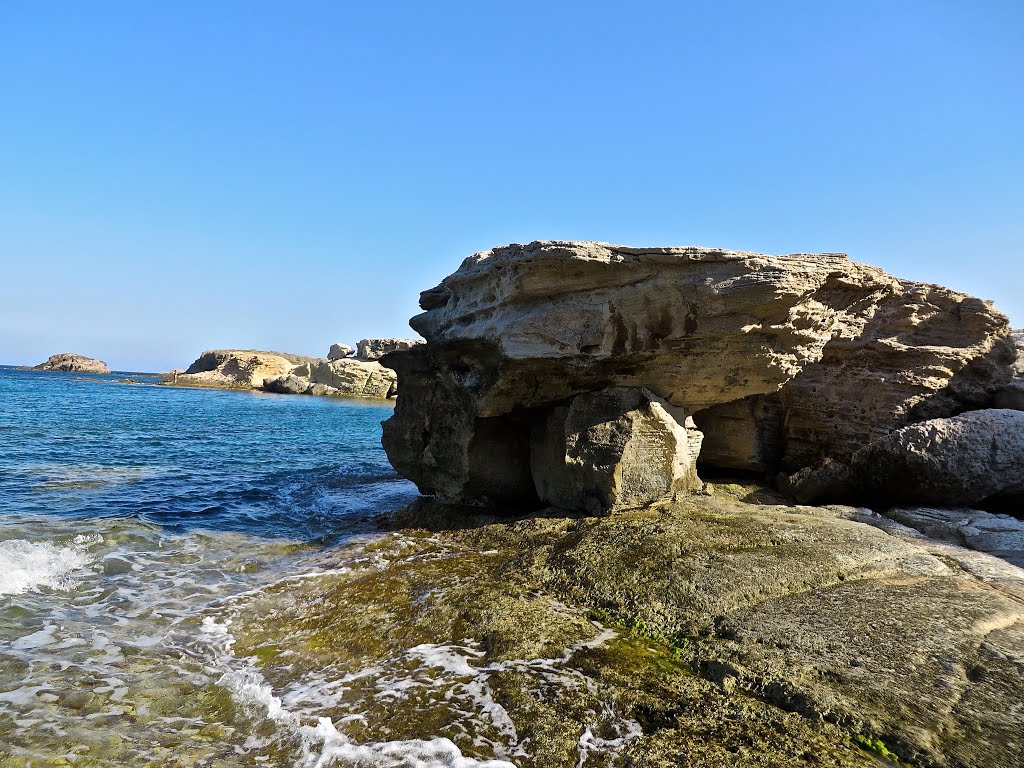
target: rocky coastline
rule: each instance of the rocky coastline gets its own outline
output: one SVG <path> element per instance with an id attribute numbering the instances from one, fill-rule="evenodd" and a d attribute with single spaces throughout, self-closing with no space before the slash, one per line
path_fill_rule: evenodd
<path id="1" fill-rule="evenodd" d="M 914 765 L 944 768 L 1024 765 L 1024 485 L 1023 413 L 1013 405 L 1021 382 L 1021 336 L 990 303 L 944 288 L 901 280 L 837 254 L 775 256 L 701 248 L 635 248 L 576 242 L 537 242 L 478 253 L 420 299 L 424 312 L 410 321 L 427 343 L 381 358 L 399 376 L 396 410 L 384 426 L 384 446 L 395 468 L 425 494 L 419 502 L 380 521 L 404 542 L 400 554 L 354 584 L 342 578 L 326 603 L 344 608 L 333 658 L 360 647 L 361 615 L 390 635 L 474 644 L 473 669 L 483 671 L 519 735 L 521 766 L 591 765 L 584 742 L 606 746 L 592 764 L 662 766 Z M 508 660 L 540 668 L 557 656 L 588 682 L 571 695 L 538 696 Z M 621 712 L 619 726 L 593 731 L 601 706 Z M 302 638 L 277 638 L 291 652 L 302 653 Z"/>
<path id="2" fill-rule="evenodd" d="M 317 358 L 286 353 L 255 350 L 212 350 L 204 352 L 184 372 L 174 371 L 164 375 L 162 383 L 173 386 L 251 390 L 283 394 L 304 394 L 321 396 L 390 399 L 396 395 L 397 375 L 377 362 L 380 357 L 392 351 L 407 350 L 422 342 L 408 339 L 361 339 L 356 348 L 338 343 L 332 345 L 326 358 Z"/>

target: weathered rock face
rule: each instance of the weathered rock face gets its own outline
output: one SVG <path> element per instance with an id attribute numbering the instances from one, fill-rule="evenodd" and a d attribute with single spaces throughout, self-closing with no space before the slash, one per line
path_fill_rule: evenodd
<path id="1" fill-rule="evenodd" d="M 567 406 L 557 406 L 532 430 L 530 449 L 531 471 L 538 497 L 548 503 L 564 508 L 599 514 L 641 507 L 663 498 L 703 488 L 695 470 L 702 434 L 685 417 L 680 421 L 673 415 L 674 407 L 641 388 L 611 388 L 578 396 Z"/>
<path id="2" fill-rule="evenodd" d="M 34 366 L 34 370 L 88 373 L 110 373 L 110 369 L 104 361 L 71 353 L 59 353 L 48 358 L 44 363 Z"/>
<path id="3" fill-rule="evenodd" d="M 327 358 L 329 360 L 338 360 L 346 358 L 350 356 L 355 352 L 354 348 L 346 344 L 336 343 L 331 345 Z"/>
<path id="4" fill-rule="evenodd" d="M 191 364 L 184 374 L 178 375 L 178 383 L 187 385 L 238 388 L 261 388 L 265 380 L 287 374 L 297 365 L 311 358 L 283 353 L 254 350 L 212 350 L 205 352 Z"/>
<path id="5" fill-rule="evenodd" d="M 1013 367 L 1013 377 L 1008 385 L 996 393 L 993 404 L 996 408 L 1020 410 L 1024 411 L 1024 330 L 1014 331 L 1012 337 L 1015 344 L 1017 355 L 1016 362 Z"/>
<path id="6" fill-rule="evenodd" d="M 386 354 L 397 351 L 403 351 L 422 344 L 424 340 L 418 339 L 372 338 L 370 339 L 362 339 L 357 342 L 356 357 L 361 360 L 370 361 L 378 360 Z"/>
<path id="7" fill-rule="evenodd" d="M 336 396 L 386 398 L 394 396 L 397 377 L 394 372 L 375 362 L 366 362 L 350 359 L 318 361 L 297 366 L 288 374 L 266 380 L 263 384 L 264 390 L 286 394 L 306 394 Z"/>
<path id="8" fill-rule="evenodd" d="M 353 397 L 387 398 L 395 395 L 397 377 L 395 373 L 376 362 L 359 361 L 349 358 L 329 360 L 282 353 L 250 350 L 216 350 L 203 353 L 184 374 L 180 374 L 171 383 L 188 386 L 220 387 L 264 390 L 284 394 L 306 394 Z"/>
<path id="9" fill-rule="evenodd" d="M 931 420 L 906 426 L 885 436 L 854 453 L 847 464 L 828 462 L 801 471 L 788 480 L 800 501 L 812 502 L 853 498 L 944 505 L 998 504 L 1016 499 L 1024 503 L 1024 411 L 991 409 L 969 412 L 952 418 Z"/>
<path id="10" fill-rule="evenodd" d="M 829 456 L 845 460 L 860 447 L 908 423 L 985 406 L 1009 378 L 1013 355 L 1006 318 L 985 302 L 942 288 L 903 281 L 838 254 L 773 256 L 702 248 L 634 248 L 593 243 L 540 242 L 499 248 L 472 256 L 440 285 L 421 294 L 423 313 L 410 321 L 428 345 L 388 356 L 383 363 L 398 370 L 401 392 L 394 417 L 385 424 L 384 444 L 395 466 L 423 490 L 450 501 L 487 503 L 497 498 L 534 498 L 579 508 L 588 504 L 582 497 L 551 499 L 544 476 L 571 464 L 574 448 L 567 439 L 564 452 L 532 437 L 539 427 L 573 410 L 575 399 L 612 388 L 643 388 L 673 408 L 671 416 L 683 430 L 689 417 L 705 435 L 701 463 L 744 470 L 801 469 Z M 597 431 L 613 434 L 619 413 Z M 628 454 L 618 469 L 627 475 Z"/>

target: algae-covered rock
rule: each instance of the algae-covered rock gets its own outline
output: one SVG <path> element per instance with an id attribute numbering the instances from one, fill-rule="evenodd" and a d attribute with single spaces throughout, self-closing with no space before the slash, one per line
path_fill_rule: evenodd
<path id="1" fill-rule="evenodd" d="M 394 532 L 336 553 L 337 569 L 321 576 L 285 581 L 234 606 L 235 654 L 257 657 L 261 675 L 295 707 L 330 717 L 353 742 L 449 737 L 468 758 L 508 760 L 521 768 L 629 765 L 636 766 L 880 766 L 890 757 L 922 767 L 979 768 L 1019 765 L 1024 729 L 1024 571 L 991 556 L 934 540 L 862 509 L 794 507 L 764 488 L 722 482 L 713 497 L 695 496 L 609 517 L 571 516 L 553 509 L 526 517 L 494 517 L 422 502 L 385 520 Z M 342 687 L 318 688 L 313 681 L 343 681 Z"/>

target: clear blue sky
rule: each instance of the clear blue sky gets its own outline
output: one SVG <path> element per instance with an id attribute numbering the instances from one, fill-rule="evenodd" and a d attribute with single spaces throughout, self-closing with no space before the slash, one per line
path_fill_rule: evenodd
<path id="1" fill-rule="evenodd" d="M 433 285 L 471 252 L 507 242 L 547 238 L 591 239 L 641 245 L 696 244 L 770 252 L 841 251 L 905 277 L 940 283 L 995 300 L 1018 326 L 1024 323 L 1024 5 L 1020 0 L 944 2 L 329 2 L 113 2 L 5 0 L 0 15 L 0 363 L 34 363 L 59 350 L 100 356 L 118 370 L 184 367 L 204 348 L 235 346 L 324 354 L 330 342 L 372 335 L 405 335 L 420 291 Z"/>

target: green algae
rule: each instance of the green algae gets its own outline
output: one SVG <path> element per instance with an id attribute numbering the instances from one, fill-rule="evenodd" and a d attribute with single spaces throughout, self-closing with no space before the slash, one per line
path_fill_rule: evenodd
<path id="1" fill-rule="evenodd" d="M 695 673 L 690 661 L 690 637 L 671 634 L 622 609 L 587 607 L 553 570 L 549 559 L 586 535 L 592 521 L 539 518 L 442 531 L 408 528 L 368 545 L 345 572 L 279 583 L 238 607 L 232 619 L 236 655 L 251 657 L 274 690 L 285 690 L 303 680 L 345 680 L 330 706 L 322 709 L 346 736 L 361 742 L 448 736 L 470 757 L 508 756 L 523 768 L 622 765 L 662 766 L 791 765 L 795 759 L 840 768 L 874 764 L 838 725 L 808 720 L 751 697 L 732 694 L 726 686 Z M 456 662 L 457 673 L 432 666 L 410 650 L 423 646 Z M 388 687 L 395 679 L 412 683 L 402 695 L 393 695 Z M 338 555 L 351 564 L 355 551 Z M 484 713 L 500 706 L 501 717 Z M 485 698 L 466 695 L 472 689 Z"/>

